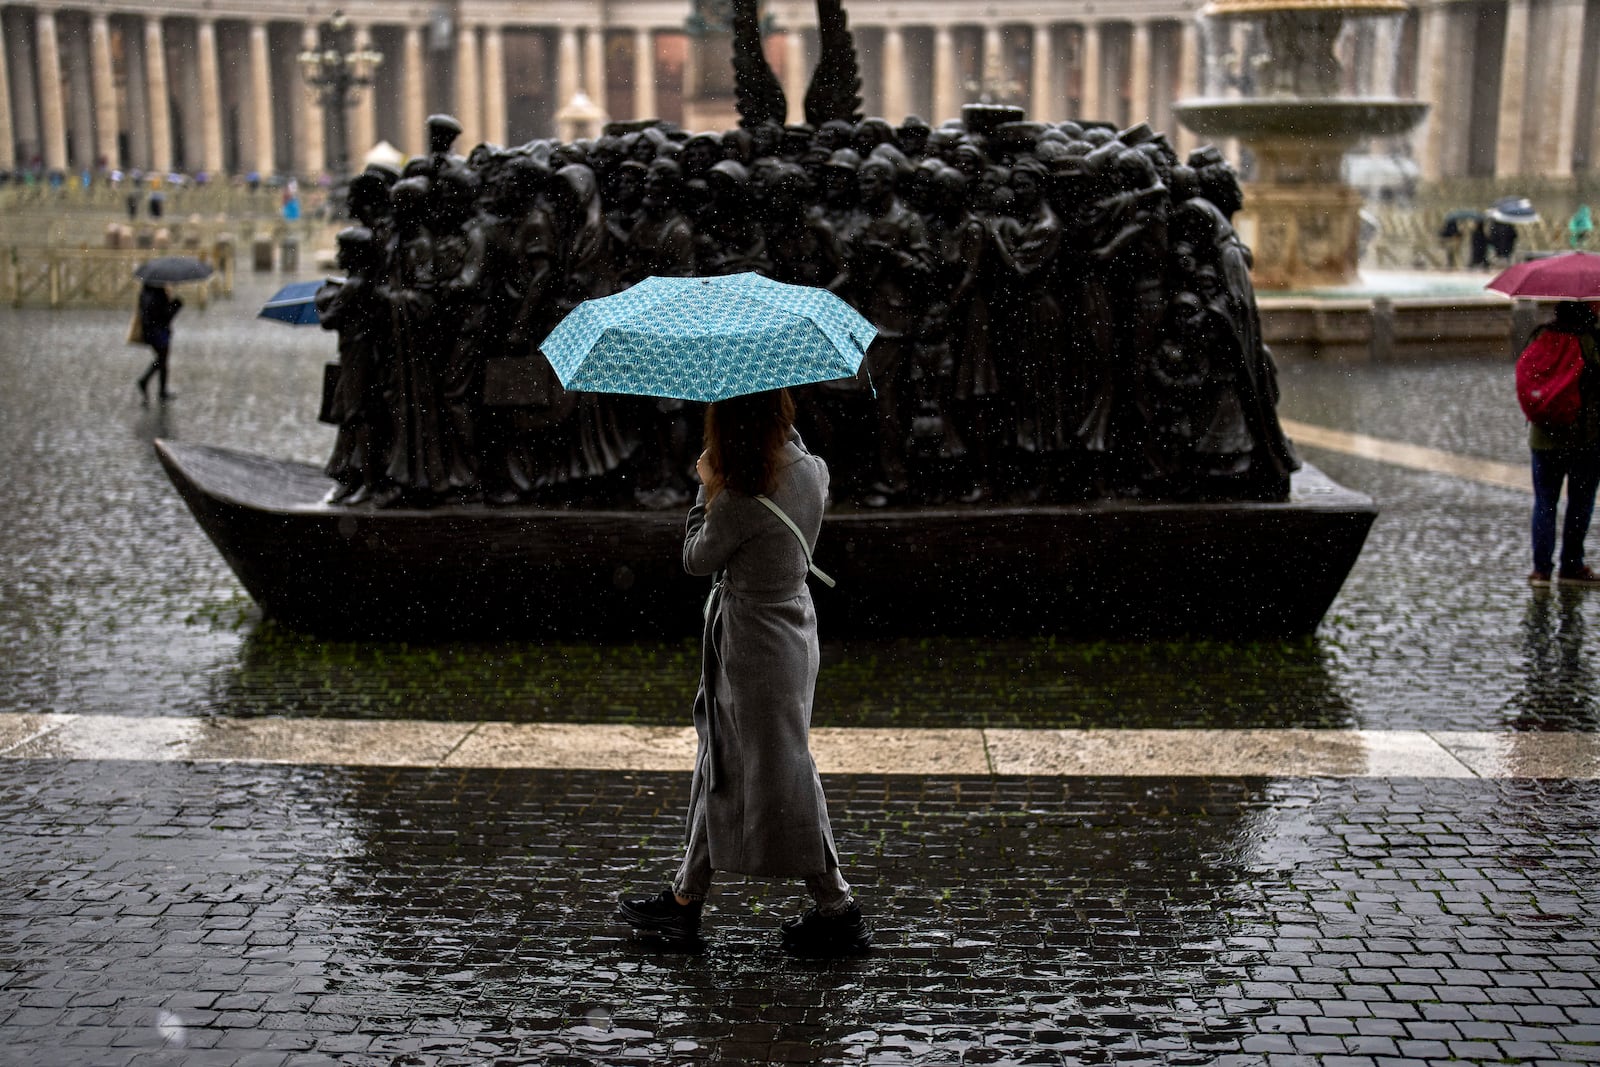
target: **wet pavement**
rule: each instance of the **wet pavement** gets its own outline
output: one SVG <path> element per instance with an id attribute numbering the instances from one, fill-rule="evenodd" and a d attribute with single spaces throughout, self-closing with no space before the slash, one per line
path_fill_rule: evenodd
<path id="1" fill-rule="evenodd" d="M 1600 594 L 1527 588 L 1525 490 L 1310 446 L 1305 457 L 1382 507 L 1362 558 L 1315 636 L 1253 643 L 934 639 L 826 642 L 816 722 L 844 754 L 923 730 L 977 737 L 978 763 L 900 763 L 901 774 L 820 757 L 842 854 L 879 933 L 874 954 L 845 964 L 792 963 L 777 951 L 776 922 L 801 904 L 791 886 L 732 880 L 713 903 L 709 954 L 684 959 L 649 953 L 609 920 L 617 891 L 658 885 L 670 869 L 688 777 L 669 770 L 417 757 L 442 723 L 470 732 L 609 727 L 682 729 L 695 680 L 696 644 L 326 643 L 265 623 L 169 487 L 147 444 L 158 435 L 320 462 L 332 433 L 313 419 L 329 336 L 250 318 L 280 279 L 242 279 L 238 296 L 177 320 L 171 406 L 141 410 L 132 383 L 145 360 L 121 343 L 126 313 L 0 310 L 0 512 L 7 520 L 0 574 L 0 717 L 48 716 L 95 742 L 142 721 L 147 750 L 25 749 L 26 733 L 0 741 L 0 1063 L 1381 1063 L 1600 1061 L 1600 992 L 1596 992 L 1600 807 L 1592 753 L 1600 705 Z M 1282 414 L 1306 424 L 1510 465 L 1526 461 L 1508 365 L 1442 357 L 1423 366 L 1286 365 Z M 1308 730 L 1333 753 L 1347 737 L 1424 738 L 1465 768 L 1342 762 L 1288 733 L 1259 765 L 1221 758 L 1264 731 Z M 165 729 L 187 736 L 204 728 L 299 736 L 274 765 L 172 746 Z M 376 764 L 304 740 L 357 735 L 368 725 L 403 747 Z"/>
<path id="2" fill-rule="evenodd" d="M 0 840 L 8 891 L 0 903 L 1 1061 L 111 1063 L 1220 1063 L 1577 1062 L 1600 1057 L 1596 785 L 1551 781 L 1325 780 L 830 776 L 826 785 L 847 873 L 870 910 L 878 943 L 869 957 L 840 963 L 795 963 L 777 950 L 776 923 L 801 905 L 792 887 L 737 880 L 723 887 L 705 921 L 712 948 L 699 958 L 654 953 L 609 921 L 618 887 L 654 887 L 671 867 L 685 777 L 663 774 L 20 761 L 0 789 Z"/>

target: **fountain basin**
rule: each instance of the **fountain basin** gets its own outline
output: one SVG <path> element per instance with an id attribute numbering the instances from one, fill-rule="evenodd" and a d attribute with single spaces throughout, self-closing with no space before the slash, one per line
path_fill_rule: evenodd
<path id="1" fill-rule="evenodd" d="M 1176 113 L 1183 124 L 1197 133 L 1214 137 L 1237 137 L 1249 143 L 1267 139 L 1294 139 L 1313 138 L 1334 143 L 1327 146 L 1341 154 L 1347 146 L 1364 137 L 1399 135 L 1415 127 L 1426 114 L 1428 104 L 1404 99 L 1333 98 L 1323 99 L 1282 97 L 1249 99 L 1192 99 L 1176 104 Z"/>

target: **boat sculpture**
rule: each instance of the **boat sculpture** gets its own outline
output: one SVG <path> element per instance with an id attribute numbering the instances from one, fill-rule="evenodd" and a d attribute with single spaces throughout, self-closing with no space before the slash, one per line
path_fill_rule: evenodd
<path id="1" fill-rule="evenodd" d="M 429 150 L 397 175 L 374 168 L 352 180 L 338 254 L 344 277 L 316 294 L 322 326 L 339 334 L 339 359 L 326 376 L 322 416 L 339 430 L 324 469 L 204 446 L 158 441 L 160 459 L 195 516 L 269 617 L 325 635 L 427 637 L 476 631 L 597 637 L 694 632 L 705 587 L 678 568 L 702 415 L 696 404 L 565 392 L 536 346 L 573 306 L 655 275 L 722 275 L 746 271 L 838 292 L 879 329 L 858 376 L 799 390 L 800 432 L 831 467 L 833 494 L 816 557 L 839 585 L 814 592 L 829 632 L 1049 632 L 1078 635 L 1279 635 L 1313 631 L 1357 558 L 1376 507 L 1300 462 L 1278 424 L 1276 370 L 1261 336 L 1247 250 L 1228 221 L 1241 200 L 1232 168 L 1211 148 L 1180 159 L 1161 133 L 1094 122 L 1031 123 L 1019 108 L 978 103 L 942 126 L 862 117 L 853 48 L 838 0 L 818 0 L 824 52 L 805 102 L 806 123 L 784 125 L 784 95 L 761 54 L 753 0 L 732 9 L 739 128 L 693 135 L 657 121 L 614 125 L 596 140 L 450 151 L 461 127 L 446 115 L 429 119 Z"/>

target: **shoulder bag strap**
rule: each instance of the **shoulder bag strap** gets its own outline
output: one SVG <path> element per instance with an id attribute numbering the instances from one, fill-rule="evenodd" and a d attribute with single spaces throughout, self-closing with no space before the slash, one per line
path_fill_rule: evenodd
<path id="1" fill-rule="evenodd" d="M 778 505 L 765 495 L 758 495 L 754 498 L 759 501 L 791 530 L 801 545 L 807 561 L 809 571 L 827 586 L 831 588 L 835 586 L 835 581 L 812 562 L 812 548 L 797 525 Z"/>

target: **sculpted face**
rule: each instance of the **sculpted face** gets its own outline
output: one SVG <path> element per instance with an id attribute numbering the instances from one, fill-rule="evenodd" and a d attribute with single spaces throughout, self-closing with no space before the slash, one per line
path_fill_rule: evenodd
<path id="1" fill-rule="evenodd" d="M 1010 182 L 1012 193 L 1012 207 L 1014 212 L 1025 213 L 1033 211 L 1039 204 L 1039 187 L 1037 178 L 1031 171 L 1019 169 L 1012 174 Z"/>
<path id="2" fill-rule="evenodd" d="M 862 166 L 857 173 L 857 185 L 863 199 L 869 202 L 879 202 L 891 195 L 894 188 L 894 166 L 886 162 L 870 161 Z"/>
<path id="3" fill-rule="evenodd" d="M 675 202 L 679 181 L 680 171 L 676 164 L 666 161 L 659 160 L 651 164 L 645 179 L 643 201 L 646 206 L 658 210 L 668 207 Z"/>

